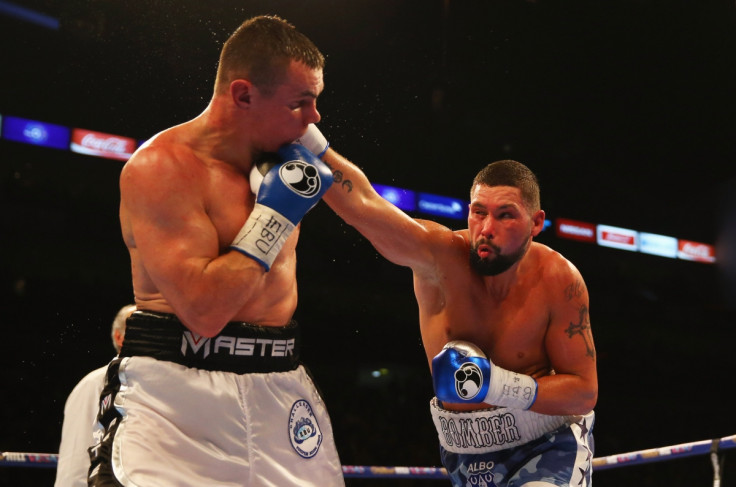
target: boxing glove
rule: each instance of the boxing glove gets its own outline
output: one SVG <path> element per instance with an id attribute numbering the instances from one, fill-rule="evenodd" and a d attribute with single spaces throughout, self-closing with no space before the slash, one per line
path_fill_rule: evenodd
<path id="1" fill-rule="evenodd" d="M 259 160 L 254 163 L 249 176 L 249 180 L 252 193 L 257 195 L 260 186 L 265 176 L 274 166 L 278 165 L 282 162 L 277 153 L 264 153 Z"/>
<path id="2" fill-rule="evenodd" d="M 319 158 L 325 154 L 329 146 L 329 143 L 319 129 L 313 124 L 309 124 L 307 131 L 303 136 L 295 140 L 293 143 L 302 145 Z M 257 190 L 268 171 L 275 165 L 280 162 L 275 158 L 276 154 L 270 153 L 266 153 L 261 159 L 254 164 L 250 174 L 250 185 L 253 193 L 257 195 Z"/>
<path id="3" fill-rule="evenodd" d="M 304 135 L 294 141 L 294 143 L 300 144 L 310 150 L 310 152 L 319 158 L 323 157 L 329 147 L 329 144 L 325 137 L 317 127 L 313 124 L 309 124 L 307 131 Z"/>
<path id="4" fill-rule="evenodd" d="M 238 234 L 231 244 L 231 248 L 245 254 L 257 261 L 268 271 L 289 236 L 303 217 L 320 199 L 333 182 L 332 174 L 326 165 L 305 148 L 297 144 L 290 144 L 279 149 L 277 153 L 282 162 L 271 166 L 257 187 L 256 202 L 253 210 Z"/>
<path id="5" fill-rule="evenodd" d="M 440 401 L 456 403 L 483 403 L 517 409 L 529 409 L 536 399 L 538 385 L 536 380 L 530 376 L 510 371 L 493 364 L 477 346 L 469 342 L 461 341 L 451 341 L 444 346 L 441 352 L 432 359 L 432 376 L 435 393 Z"/>

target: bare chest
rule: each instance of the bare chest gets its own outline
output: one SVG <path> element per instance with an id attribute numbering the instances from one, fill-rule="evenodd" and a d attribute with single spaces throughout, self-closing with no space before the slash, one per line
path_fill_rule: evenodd
<path id="1" fill-rule="evenodd" d="M 473 331 L 477 336 L 486 340 L 491 349 L 502 348 L 512 344 L 520 346 L 530 343 L 536 343 L 546 330 L 549 320 L 548 313 L 544 301 L 536 299 L 529 295 L 525 296 L 515 293 L 502 299 L 491 298 L 481 292 L 467 297 L 462 305 L 451 311 L 450 314 L 459 313 L 473 327 Z"/>
<path id="2" fill-rule="evenodd" d="M 544 341 L 550 319 L 549 307 L 542 290 L 535 286 L 520 286 L 510 291 L 507 295 L 499 297 L 490 296 L 484 287 L 469 285 L 467 279 L 462 283 L 446 283 L 442 293 L 443 306 L 423 315 L 422 329 L 429 357 L 439 352 L 446 342 L 453 340 L 466 340 L 474 343 L 483 349 L 494 362 L 501 366 L 515 370 L 522 370 L 545 362 Z M 423 308 L 430 309 L 430 304 L 426 302 Z M 420 311 L 423 306 L 420 300 Z"/>
<path id="3" fill-rule="evenodd" d="M 203 188 L 203 199 L 205 210 L 217 232 L 220 248 L 225 248 L 231 243 L 252 211 L 255 203 L 255 195 L 251 192 L 249 183 L 245 177 L 239 175 L 223 174 L 213 171 L 209 181 Z"/>

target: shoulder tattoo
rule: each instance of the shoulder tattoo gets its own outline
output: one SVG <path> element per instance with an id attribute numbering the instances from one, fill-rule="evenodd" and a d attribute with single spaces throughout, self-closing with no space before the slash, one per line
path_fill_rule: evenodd
<path id="1" fill-rule="evenodd" d="M 564 291 L 566 299 L 569 301 L 577 297 L 579 297 L 583 294 L 584 288 L 582 282 L 578 279 L 573 283 L 567 286 Z"/>

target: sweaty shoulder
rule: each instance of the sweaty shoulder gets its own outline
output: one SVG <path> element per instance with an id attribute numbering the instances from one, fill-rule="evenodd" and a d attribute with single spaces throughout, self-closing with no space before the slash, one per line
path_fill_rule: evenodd
<path id="1" fill-rule="evenodd" d="M 186 143 L 181 142 L 175 130 L 171 129 L 154 137 L 138 149 L 123 167 L 120 177 L 120 217 L 125 241 L 130 246 L 134 246 L 133 227 L 136 223 L 140 225 L 147 222 L 170 223 L 180 222 L 186 217 L 204 209 L 206 199 L 207 171 L 204 163 Z"/>
<path id="2" fill-rule="evenodd" d="M 424 237 L 427 247 L 431 249 L 432 253 L 438 253 L 446 252 L 456 247 L 462 247 L 468 240 L 468 234 L 467 230 L 454 231 L 443 225 L 433 221 L 420 219 L 415 220 L 423 227 L 426 233 Z"/>
<path id="3" fill-rule="evenodd" d="M 193 149 L 174 132 L 166 131 L 156 136 L 138 149 L 123 167 L 120 180 L 121 188 L 121 195 L 124 199 L 130 192 L 139 195 L 144 190 L 149 197 L 156 195 L 163 197 L 171 197 L 173 192 L 177 190 L 186 190 L 191 191 L 204 181 L 206 174 L 206 166 L 203 160 L 199 158 Z"/>
<path id="4" fill-rule="evenodd" d="M 163 132 L 148 141 L 138 149 L 124 166 L 124 171 L 143 171 L 144 173 L 165 174 L 170 171 L 183 172 L 195 171 L 202 162 L 196 155 L 190 146 L 173 132 Z"/>
<path id="5" fill-rule="evenodd" d="M 458 259 L 464 263 L 467 259 L 467 254 L 469 246 L 468 230 L 455 231 L 441 224 L 428 220 L 416 219 L 417 223 L 425 230 L 420 244 L 414 250 L 418 260 L 410 266 L 415 273 L 430 275 L 442 274 L 441 269 L 447 269 L 449 265 L 454 264 Z"/>
<path id="6" fill-rule="evenodd" d="M 578 286 L 584 286 L 581 275 L 577 268 L 567 259 L 563 255 L 543 244 L 534 241 L 531 248 L 543 280 L 550 288 L 563 289 Z"/>

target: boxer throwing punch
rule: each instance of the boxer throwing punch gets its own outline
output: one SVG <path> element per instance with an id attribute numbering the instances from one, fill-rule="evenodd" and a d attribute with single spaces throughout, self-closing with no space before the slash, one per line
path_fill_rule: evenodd
<path id="1" fill-rule="evenodd" d="M 230 486 L 345 486 L 325 404 L 299 359 L 300 340 L 298 326 L 292 319 L 297 303 L 296 248 L 302 217 L 317 203 L 333 181 L 329 169 L 316 158 L 311 162 L 295 160 L 288 144 L 304 134 L 309 124 L 321 120 L 315 101 L 323 89 L 324 57 L 311 41 L 283 19 L 263 15 L 244 22 L 225 43 L 220 56 L 213 97 L 203 112 L 192 120 L 160 132 L 139 148 L 125 165 L 120 176 L 120 219 L 123 238 L 129 250 L 137 311 L 128 319 L 126 337 L 120 355 L 110 364 L 100 401 L 98 443 L 91 448 L 90 485 Z M 250 173 L 256 161 L 267 155 L 276 159 L 264 176 L 251 186 Z"/>
<path id="2" fill-rule="evenodd" d="M 497 161 L 481 169 L 471 185 L 468 229 L 454 231 L 434 222 L 411 218 L 377 194 L 362 171 L 330 148 L 324 156 L 337 182 L 323 198 L 343 219 L 367 238 L 382 255 L 395 264 L 412 268 L 422 338 L 437 395 L 429 403 L 440 444 L 441 459 L 455 486 L 477 485 L 514 486 L 586 486 L 591 480 L 593 411 L 598 392 L 595 349 L 590 325 L 588 292 L 580 272 L 558 252 L 532 240 L 542 229 L 545 218 L 536 177 L 524 164 L 509 160 Z M 304 139 L 322 136 L 315 127 L 311 127 Z"/>

